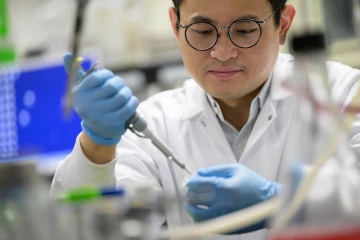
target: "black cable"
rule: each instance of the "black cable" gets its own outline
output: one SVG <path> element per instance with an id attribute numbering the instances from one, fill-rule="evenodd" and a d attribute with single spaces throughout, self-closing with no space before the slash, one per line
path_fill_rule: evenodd
<path id="1" fill-rule="evenodd" d="M 80 40 L 82 33 L 84 18 L 84 13 L 89 0 L 77 0 L 77 5 L 75 25 L 72 42 L 72 52 L 75 60 L 77 56 L 78 58 L 79 50 Z"/>

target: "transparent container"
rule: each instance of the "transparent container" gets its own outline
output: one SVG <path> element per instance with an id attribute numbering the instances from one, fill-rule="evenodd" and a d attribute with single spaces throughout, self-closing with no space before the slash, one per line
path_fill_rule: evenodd
<path id="1" fill-rule="evenodd" d="M 160 228 L 162 224 L 162 218 L 159 218 L 164 202 L 155 190 L 148 186 L 140 186 L 130 189 L 123 194 L 119 194 L 114 188 L 93 188 L 100 195 L 91 195 L 91 190 L 86 191 L 87 188 L 68 190 L 78 193 L 78 198 L 66 198 L 66 193 L 58 199 L 50 199 L 47 185 L 36 169 L 36 162 L 28 161 L 19 161 L 17 162 L 9 162 L 0 164 L 0 240 L 7 240 L 116 240 L 158 240 L 160 236 Z"/>
<path id="2" fill-rule="evenodd" d="M 293 44 L 295 63 L 294 75 L 296 79 L 293 86 L 285 86 L 295 91 L 296 99 L 296 108 L 284 151 L 283 158 L 283 167 L 280 175 L 285 184 L 282 194 L 283 203 L 281 208 L 273 219 L 271 240 L 340 239 L 344 240 L 353 239 L 360 239 L 360 190 L 358 186 L 360 182 L 360 171 L 357 157 L 348 144 L 348 136 L 340 114 L 340 109 L 334 103 L 336 99 L 332 98 L 330 85 L 327 77 L 325 44 L 323 34 L 308 34 L 294 39 Z"/>
<path id="3" fill-rule="evenodd" d="M 71 236 L 60 239 L 83 240 L 159 240 L 161 221 L 157 216 L 159 215 L 160 204 L 164 201 L 160 201 L 156 192 L 149 188 L 137 187 L 133 189 L 121 189 L 118 191 L 113 187 L 96 188 L 86 187 L 85 188 L 71 189 L 57 201 L 56 201 L 52 212 L 60 215 L 61 219 L 55 218 L 55 223 L 54 228 L 56 231 L 57 236 L 64 236 L 58 234 L 63 230 L 67 228 L 71 232 Z M 103 194 L 97 195 L 98 191 Z"/>
<path id="4" fill-rule="evenodd" d="M 0 164 L 0 240 L 23 240 L 28 239 L 47 240 L 52 238 L 51 227 L 47 219 L 47 213 L 48 206 L 47 197 L 48 193 L 47 189 L 37 174 L 35 162 L 10 162 Z"/>

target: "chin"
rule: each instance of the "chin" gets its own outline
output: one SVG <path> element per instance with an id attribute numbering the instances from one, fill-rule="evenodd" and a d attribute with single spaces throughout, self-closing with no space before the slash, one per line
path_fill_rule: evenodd
<path id="1" fill-rule="evenodd" d="M 233 99 L 241 97 L 247 94 L 247 92 L 245 88 L 244 87 L 234 86 L 234 84 L 230 84 L 227 86 L 211 86 L 208 88 L 207 89 L 209 94 L 215 98 L 226 99 Z"/>
<path id="2" fill-rule="evenodd" d="M 208 92 L 213 98 L 227 100 L 235 99 L 243 96 L 243 94 L 238 92 L 223 92 L 215 91 L 213 92 Z"/>

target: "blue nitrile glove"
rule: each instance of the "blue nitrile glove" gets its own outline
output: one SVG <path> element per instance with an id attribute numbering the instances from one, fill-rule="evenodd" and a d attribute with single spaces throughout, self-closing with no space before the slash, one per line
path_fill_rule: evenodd
<path id="1" fill-rule="evenodd" d="M 132 95 L 131 89 L 124 85 L 124 81 L 119 77 L 114 75 L 110 70 L 102 69 L 92 73 L 75 86 L 73 90 L 73 107 L 82 119 L 82 128 L 95 143 L 101 145 L 112 145 L 116 144 L 120 141 L 121 137 L 126 131 L 125 126 L 126 121 L 135 113 L 139 103 L 138 99 Z M 70 72 L 72 60 L 72 54 L 69 53 L 64 56 L 64 64 L 67 72 Z M 81 69 L 78 74 L 78 78 L 80 79 L 86 74 Z"/>
<path id="2" fill-rule="evenodd" d="M 222 165 L 199 170 L 198 175 L 191 178 L 187 185 L 189 189 L 187 193 L 188 201 L 186 204 L 186 209 L 195 222 L 199 222 L 211 219 L 240 210 L 241 210 L 269 199 L 279 192 L 281 187 L 279 183 L 268 181 L 256 173 L 241 164 L 232 164 L 230 165 Z M 258 230 L 266 227 L 266 220 L 246 228 L 233 233 L 238 234 L 245 233 Z"/>

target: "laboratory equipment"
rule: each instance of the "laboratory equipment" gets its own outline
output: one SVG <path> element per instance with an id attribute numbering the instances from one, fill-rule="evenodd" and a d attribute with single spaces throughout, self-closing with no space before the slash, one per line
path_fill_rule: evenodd
<path id="1" fill-rule="evenodd" d="M 101 188 L 101 189 L 94 187 L 88 187 L 86 188 L 71 190 L 67 191 L 60 199 L 63 201 L 69 202 L 82 201 L 96 199 L 103 197 L 111 197 L 118 196 L 120 197 L 125 195 L 124 189 L 110 188 Z"/>
<path id="2" fill-rule="evenodd" d="M 178 159 L 172 152 L 169 147 L 154 134 L 153 133 L 147 126 L 147 124 L 145 120 L 137 113 L 136 112 L 127 122 L 127 127 L 138 136 L 143 138 L 147 138 L 150 139 L 155 146 L 171 161 L 190 175 L 192 175 L 191 171 L 189 170 L 185 164 L 178 160 Z M 145 135 L 143 136 L 141 135 L 137 132 L 143 133 Z"/>
<path id="3" fill-rule="evenodd" d="M 177 157 L 173 154 L 169 147 L 162 141 L 158 138 L 156 136 L 147 126 L 146 121 L 136 112 L 126 123 L 126 127 L 128 128 L 138 136 L 142 138 L 149 138 L 152 142 L 167 158 L 189 174 L 190 175 L 192 174 L 185 164 L 179 161 Z M 82 59 L 79 56 L 74 62 L 72 66 L 69 74 L 73 74 L 73 77 L 76 78 L 78 77 L 78 71 L 84 71 L 81 66 Z M 89 70 L 83 74 L 83 76 L 75 82 L 79 83 L 85 78 L 93 72 L 97 70 L 98 62 L 95 62 Z M 138 134 L 143 132 L 143 135 Z"/>
<path id="4" fill-rule="evenodd" d="M 98 62 L 96 61 L 91 67 L 79 81 L 80 82 L 89 75 L 93 72 L 97 70 Z M 83 59 L 79 60 L 81 61 L 81 65 L 83 60 Z"/>
<path id="5" fill-rule="evenodd" d="M 89 0 L 78 0 L 78 3 L 76 17 L 76 21 L 72 46 L 73 61 L 69 72 L 69 80 L 67 86 L 65 108 L 65 114 L 68 115 L 70 111 L 73 99 L 73 95 L 72 90 L 78 78 L 78 73 L 81 69 L 83 71 L 81 64 L 81 59 L 78 55 L 80 39 L 82 30 L 84 14 L 87 5 Z M 139 137 L 144 137 L 150 139 L 155 146 L 171 161 L 172 161 L 191 176 L 191 171 L 182 163 L 178 159 L 171 151 L 169 147 L 155 135 L 152 131 L 148 129 L 146 121 L 136 112 L 127 122 L 127 127 Z M 78 80 L 80 82 L 87 76 L 94 71 L 96 71 L 96 67 L 97 63 L 95 63 L 90 69 L 82 78 Z M 144 136 L 138 135 L 139 131 L 144 134 Z"/>
<path id="6" fill-rule="evenodd" d="M 158 240 L 161 221 L 157 216 L 163 203 L 158 193 L 148 186 L 139 186 L 126 192 L 123 188 L 74 188 L 65 193 L 62 199 L 49 199 L 47 186 L 36 170 L 36 162 L 28 161 L 18 161 L 0 164 L 0 240 L 25 240 L 29 239 L 44 240 L 58 240 L 62 239 L 73 240 L 113 240 L 117 239 L 130 240 Z"/>
<path id="7" fill-rule="evenodd" d="M 164 202 L 153 188 L 147 185 L 139 185 L 130 189 L 109 187 L 103 188 L 87 187 L 89 188 L 75 188 L 68 191 L 61 197 L 58 206 L 69 209 L 72 214 L 72 219 L 75 225 L 76 240 L 113 240 L 117 239 L 132 240 L 159 240 L 159 235 L 161 222 L 157 215 Z"/>
<path id="8" fill-rule="evenodd" d="M 339 100 L 330 97 L 330 85 L 327 74 L 325 40 L 322 33 L 306 33 L 293 39 L 293 46 L 295 61 L 295 73 L 296 79 L 293 86 L 285 86 L 295 91 L 297 97 L 295 114 L 293 118 L 293 123 L 290 127 L 289 136 L 285 147 L 283 161 L 282 178 L 286 179 L 283 194 L 284 203 L 274 220 L 274 232 L 272 240 L 282 239 L 327 239 L 331 234 L 332 239 L 359 239 L 360 214 L 358 200 L 360 196 L 360 192 L 353 188 L 360 180 L 360 171 L 357 158 L 348 143 L 348 136 L 340 114 L 340 106 L 334 102 Z"/>
<path id="9" fill-rule="evenodd" d="M 128 128 L 138 136 L 142 138 L 149 138 L 155 146 L 168 158 L 168 160 L 173 162 L 190 175 L 191 175 L 191 171 L 175 156 L 167 145 L 162 141 L 149 129 L 145 120 L 137 113 L 134 114 L 138 103 L 136 99 L 136 105 L 130 89 L 122 83 L 123 80 L 118 77 L 113 77 L 112 73 L 106 70 L 101 70 L 103 75 L 91 76 L 98 82 L 104 82 L 110 80 L 117 80 L 109 83 L 112 87 L 104 89 L 108 95 L 114 96 L 113 89 L 117 89 L 118 93 L 124 96 L 115 103 L 125 109 L 123 114 L 119 116 L 111 113 L 112 118 L 104 117 L 103 113 L 100 114 L 93 111 L 94 104 L 86 99 L 93 99 L 96 104 L 98 98 L 93 96 L 101 92 L 101 88 L 104 88 L 104 84 L 97 86 L 86 86 L 86 81 L 82 86 L 81 84 L 85 77 L 96 70 L 96 62 L 87 73 L 81 67 L 81 59 L 79 56 L 75 61 L 74 65 L 73 62 L 74 55 L 66 54 L 64 58 L 65 67 L 70 74 L 74 74 L 80 87 L 76 89 L 76 99 L 74 108 L 79 112 L 87 112 L 93 116 L 93 118 L 101 119 L 99 125 L 95 122 L 89 121 L 84 117 L 82 124 L 84 130 L 95 143 L 102 145 L 113 145 L 118 143 L 122 135 L 126 130 Z M 72 73 L 74 66 L 75 65 L 76 72 Z M 97 88 L 97 91 L 93 91 L 93 88 Z M 126 113 L 131 117 L 128 119 Z M 104 101 L 100 102 L 105 106 Z M 114 102 L 109 102 L 109 104 L 114 104 Z M 121 124 L 125 122 L 125 127 Z M 131 102 L 130 106 L 127 102 Z M 119 101 L 124 101 L 123 103 Z"/>
<path id="10" fill-rule="evenodd" d="M 41 62 L 37 59 L 31 59 L 22 61 L 22 63 L 16 66 L 9 66 L 2 68 L 0 75 L 0 158 L 0 162 L 16 158 L 27 159 L 36 159 L 39 164 L 41 173 L 52 175 L 58 162 L 71 152 L 73 146 L 73 142 L 81 130 L 80 124 L 81 120 L 77 114 L 72 114 L 72 118 L 65 118 L 63 115 L 63 103 L 67 76 L 62 63 L 57 59 L 49 57 L 44 57 Z M 89 69 L 95 62 L 87 56 L 82 63 L 84 68 Z"/>
<path id="11" fill-rule="evenodd" d="M 18 74 L 18 69 L 11 67 L 5 67 L 0 70 L 0 127 L 0 160 L 18 156 L 18 144 L 16 140 L 17 131 L 16 118 L 16 114 L 13 110 L 15 105 L 15 98 L 14 94 L 16 77 Z"/>
<path id="12" fill-rule="evenodd" d="M 81 67 L 81 60 L 80 62 L 78 58 L 79 56 L 79 48 L 81 37 L 83 27 L 84 15 L 85 10 L 87 6 L 89 0 L 77 0 L 76 20 L 75 25 L 72 46 L 72 52 L 74 57 L 70 73 L 69 74 L 69 79 L 67 85 L 65 108 L 65 113 L 69 115 L 71 107 L 72 101 L 72 89 L 76 82 L 78 72 Z"/>
<path id="13" fill-rule="evenodd" d="M 46 220 L 47 216 L 47 191 L 44 185 L 36 171 L 36 164 L 33 162 L 11 162 L 0 164 L 0 238 L 3 240 L 17 239 L 16 240 L 28 239 L 47 240 L 52 238 L 51 227 Z"/>
<path id="14" fill-rule="evenodd" d="M 8 7 L 7 0 L 0 0 L 0 64 L 7 64 L 12 62 L 16 60 L 16 53 L 15 49 L 12 45 L 11 43 L 10 30 L 10 26 L 8 16 Z M 0 65 L 0 67 L 0 75 L 2 71 Z M 0 79 L 1 81 L 1 76 Z"/>
<path id="15" fill-rule="evenodd" d="M 2 38 L 7 37 L 8 33 L 8 22 L 7 5 L 7 0 L 1 0 L 0 3 L 0 38 Z"/>
<path id="16" fill-rule="evenodd" d="M 360 0 L 352 0 L 353 10 L 353 19 L 355 28 L 355 32 L 357 37 L 357 41 L 360 49 Z"/>
<path id="17" fill-rule="evenodd" d="M 195 239 L 199 238 L 201 239 L 212 234 L 224 234 L 235 231 L 242 228 L 248 227 L 265 219 L 271 216 L 279 209 L 281 202 L 277 197 L 266 202 L 235 212 L 201 223 L 194 225 L 184 226 L 176 228 L 168 229 L 164 229 L 160 234 L 161 239 Z"/>

